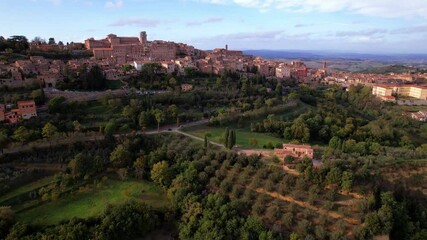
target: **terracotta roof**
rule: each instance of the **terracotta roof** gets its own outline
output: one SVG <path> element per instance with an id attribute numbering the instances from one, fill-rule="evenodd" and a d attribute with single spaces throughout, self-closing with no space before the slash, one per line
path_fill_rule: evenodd
<path id="1" fill-rule="evenodd" d="M 294 148 L 302 148 L 311 149 L 313 148 L 309 145 L 305 145 L 289 144 L 283 144 L 283 147 Z"/>

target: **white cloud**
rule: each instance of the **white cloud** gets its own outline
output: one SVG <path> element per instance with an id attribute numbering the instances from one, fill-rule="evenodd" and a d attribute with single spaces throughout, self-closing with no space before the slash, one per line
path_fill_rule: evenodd
<path id="1" fill-rule="evenodd" d="M 52 4 L 57 6 L 61 4 L 62 2 L 62 0 L 50 0 L 48 1 L 52 3 Z"/>
<path id="2" fill-rule="evenodd" d="M 160 20 L 155 19 L 151 19 L 136 17 L 131 17 L 127 18 L 121 19 L 110 24 L 109 26 L 119 27 L 122 26 L 128 26 L 147 27 L 155 27 L 162 23 L 164 23 Z"/>
<path id="3" fill-rule="evenodd" d="M 396 29 L 392 31 L 391 30 L 391 34 L 419 34 L 426 33 L 427 31 L 427 24 L 423 24 L 425 25 L 420 25 L 411 27 L 407 27 Z"/>
<path id="4" fill-rule="evenodd" d="M 216 4 L 233 4 L 250 8 L 257 8 L 263 11 L 271 9 L 281 9 L 289 11 L 304 12 L 335 12 L 342 11 L 360 14 L 369 16 L 390 17 L 427 17 L 427 0 L 412 0 L 408 1 L 394 0 L 193 0 L 195 1 Z"/>
<path id="5" fill-rule="evenodd" d="M 198 39 L 201 40 L 212 40 L 229 41 L 252 42 L 256 41 L 267 42 L 278 41 L 286 39 L 308 39 L 313 33 L 290 34 L 282 30 L 270 30 L 268 31 L 242 32 L 226 34 L 217 35 L 209 37 L 203 38 Z"/>
<path id="6" fill-rule="evenodd" d="M 123 0 L 116 0 L 115 2 L 111 1 L 106 2 L 105 4 L 105 8 L 120 8 L 122 7 L 124 3 Z"/>
<path id="7" fill-rule="evenodd" d="M 191 21 L 186 23 L 187 26 L 195 26 L 207 24 L 212 23 L 222 22 L 223 20 L 223 18 L 219 17 L 213 17 L 200 21 Z"/>
<path id="8" fill-rule="evenodd" d="M 367 29 L 369 30 L 353 31 L 338 31 L 336 34 L 337 37 L 341 37 L 356 36 L 372 36 L 380 34 L 383 34 L 389 32 L 385 29 Z"/>

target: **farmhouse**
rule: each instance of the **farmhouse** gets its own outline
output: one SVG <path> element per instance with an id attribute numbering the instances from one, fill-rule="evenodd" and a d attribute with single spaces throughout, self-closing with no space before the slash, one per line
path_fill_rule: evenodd
<path id="1" fill-rule="evenodd" d="M 306 156 L 307 157 L 311 159 L 313 159 L 314 155 L 314 151 L 311 146 L 307 145 L 286 144 L 283 144 L 283 147 L 274 149 L 274 155 L 281 159 L 283 159 L 287 156 L 292 156 L 292 157 L 300 159 Z"/>

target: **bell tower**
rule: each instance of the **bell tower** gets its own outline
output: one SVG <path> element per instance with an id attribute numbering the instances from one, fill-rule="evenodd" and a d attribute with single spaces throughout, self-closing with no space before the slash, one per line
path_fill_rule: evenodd
<path id="1" fill-rule="evenodd" d="M 141 31 L 143 32 L 140 32 L 140 42 L 143 46 L 147 45 L 147 33 L 145 31 Z"/>

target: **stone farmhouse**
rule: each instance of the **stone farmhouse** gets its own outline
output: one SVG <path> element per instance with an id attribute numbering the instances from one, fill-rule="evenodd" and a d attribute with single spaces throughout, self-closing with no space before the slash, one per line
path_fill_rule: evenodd
<path id="1" fill-rule="evenodd" d="M 282 148 L 278 148 L 274 149 L 274 155 L 278 157 L 279 159 L 283 160 L 285 157 L 290 156 L 298 159 L 302 159 L 304 157 L 308 157 L 309 159 L 313 159 L 314 157 L 314 151 L 312 147 L 308 145 L 285 144 L 284 144 L 283 144 Z"/>

